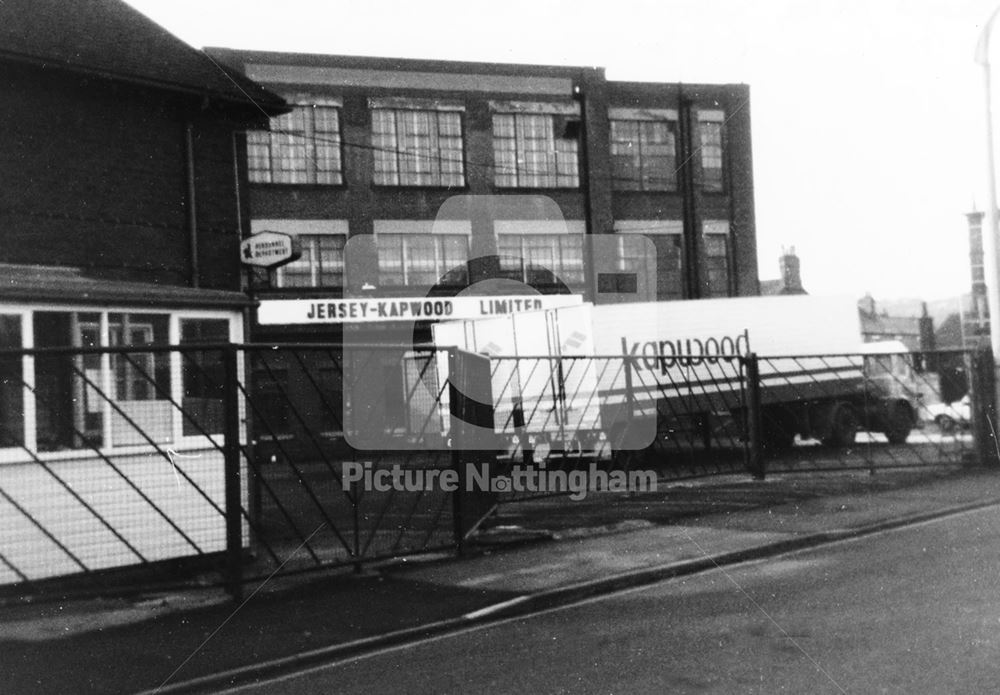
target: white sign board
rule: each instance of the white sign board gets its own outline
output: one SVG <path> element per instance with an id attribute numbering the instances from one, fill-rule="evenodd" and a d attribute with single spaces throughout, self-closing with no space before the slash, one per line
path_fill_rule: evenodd
<path id="1" fill-rule="evenodd" d="M 510 295 L 504 296 L 410 297 L 401 297 L 261 300 L 258 310 L 258 322 L 262 325 L 290 325 L 432 321 L 485 318 L 538 310 L 580 305 L 583 301 L 581 295 Z"/>
<path id="2" fill-rule="evenodd" d="M 245 264 L 269 268 L 276 267 L 293 261 L 301 256 L 301 251 L 296 237 L 283 233 L 271 231 L 262 231 L 251 236 L 243 241 L 240 248 L 241 261 Z"/>

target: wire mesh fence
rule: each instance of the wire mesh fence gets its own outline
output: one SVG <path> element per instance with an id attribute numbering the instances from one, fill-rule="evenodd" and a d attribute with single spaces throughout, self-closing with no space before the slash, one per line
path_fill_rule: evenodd
<path id="1" fill-rule="evenodd" d="M 218 332 L 207 325 L 192 327 L 186 345 L 142 344 L 137 333 L 126 346 L 0 350 L 0 554 L 0 584 L 16 585 L 73 574 L 91 575 L 116 568 L 182 561 L 228 582 L 235 592 L 244 580 L 285 572 L 359 564 L 407 554 L 460 548 L 499 505 L 556 494 L 629 491 L 652 482 L 727 473 L 800 472 L 968 464 L 991 458 L 992 358 L 964 353 L 713 357 L 655 356 L 492 357 L 420 346 L 260 345 L 212 342 Z"/>

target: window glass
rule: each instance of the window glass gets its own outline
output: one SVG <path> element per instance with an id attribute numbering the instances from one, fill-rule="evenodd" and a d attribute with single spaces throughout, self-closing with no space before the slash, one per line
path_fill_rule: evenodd
<path id="1" fill-rule="evenodd" d="M 503 187 L 553 188 L 557 187 L 574 188 L 579 186 L 578 141 L 574 138 L 564 138 L 565 120 L 552 114 L 520 113 L 516 114 L 494 114 L 493 119 L 495 186 Z"/>
<path id="2" fill-rule="evenodd" d="M 578 234 L 530 234 L 524 235 L 500 234 L 497 241 L 501 276 L 532 285 L 550 285 L 562 283 L 570 287 L 578 287 L 584 283 L 583 249 L 583 237 Z"/>
<path id="3" fill-rule="evenodd" d="M 334 234 L 298 234 L 302 252 L 300 259 L 279 268 L 277 272 L 277 285 L 282 288 L 295 287 L 343 287 L 345 236 Z"/>
<path id="4" fill-rule="evenodd" d="M 184 436 L 218 434 L 224 432 L 224 403 L 225 367 L 222 350 L 181 350 L 181 374 L 183 390 L 183 432 Z M 180 344 L 184 346 L 229 343 L 229 322 L 225 319 L 181 319 L 180 324 Z"/>
<path id="5" fill-rule="evenodd" d="M 105 401 L 115 396 L 106 392 L 101 369 L 101 356 L 97 354 L 75 355 L 43 355 L 35 357 L 36 440 L 38 451 L 54 451 L 103 445 L 103 409 Z M 32 326 L 34 345 L 39 348 L 58 347 L 92 348 L 100 345 L 100 314 L 92 313 L 39 311 L 34 313 Z"/>
<path id="6" fill-rule="evenodd" d="M 378 109 L 372 110 L 372 145 L 374 153 L 374 184 L 390 186 L 433 186 L 448 187 L 465 185 L 461 116 L 460 112 L 404 109 Z"/>
<path id="7" fill-rule="evenodd" d="M 611 148 L 613 172 L 613 187 L 618 190 L 634 190 L 663 191 L 676 189 L 676 123 L 665 121 L 611 120 Z"/>
<path id="8" fill-rule="evenodd" d="M 110 361 L 115 406 L 112 413 L 112 445 L 146 444 L 151 439 L 156 442 L 169 442 L 172 438 L 172 406 L 170 402 L 170 389 L 169 354 L 165 352 L 143 352 L 135 349 L 111 354 Z M 108 317 L 109 325 L 109 347 L 130 347 L 168 345 L 169 316 L 156 314 L 109 313 Z"/>
<path id="9" fill-rule="evenodd" d="M 728 235 L 719 233 L 709 233 L 704 235 L 705 257 L 705 276 L 704 281 L 706 297 L 724 297 L 729 296 L 729 270 Z"/>
<path id="10" fill-rule="evenodd" d="M 378 233 L 377 239 L 380 281 L 382 285 L 398 285 L 431 286 L 438 284 L 462 285 L 467 283 L 468 239 L 467 235 L 451 234 Z"/>
<path id="11" fill-rule="evenodd" d="M 248 174 L 251 182 L 293 184 L 338 184 L 343 183 L 339 111 L 336 107 L 316 104 L 297 104 L 291 112 L 271 119 L 271 131 L 252 131 L 248 133 Z"/>
<path id="12" fill-rule="evenodd" d="M 702 179 L 703 189 L 709 191 L 723 191 L 723 155 L 722 122 L 718 121 L 702 120 L 699 123 Z"/>
<path id="13" fill-rule="evenodd" d="M 23 359 L 18 356 L 0 356 L 0 447 L 24 446 L 24 407 Z M 0 314 L 0 349 L 22 349 L 21 317 L 17 315 Z"/>

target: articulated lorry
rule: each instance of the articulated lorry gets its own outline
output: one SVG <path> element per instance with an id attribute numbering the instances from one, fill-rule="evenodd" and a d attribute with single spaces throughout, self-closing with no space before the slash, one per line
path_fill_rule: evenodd
<path id="1" fill-rule="evenodd" d="M 608 441 L 614 449 L 639 449 L 680 429 L 682 420 L 709 429 L 713 420 L 744 418 L 748 408 L 748 355 L 754 353 L 759 391 L 762 443 L 771 449 L 792 446 L 796 436 L 836 446 L 851 446 L 859 429 L 881 433 L 892 443 L 904 442 L 915 424 L 919 393 L 910 357 L 901 343 L 862 343 L 856 302 L 846 297 L 783 296 L 574 306 L 484 319 L 438 323 L 433 328 L 435 345 L 455 347 L 490 356 L 494 430 L 564 449 L 593 449 Z M 439 364 L 439 372 L 447 373 L 447 365 Z"/>

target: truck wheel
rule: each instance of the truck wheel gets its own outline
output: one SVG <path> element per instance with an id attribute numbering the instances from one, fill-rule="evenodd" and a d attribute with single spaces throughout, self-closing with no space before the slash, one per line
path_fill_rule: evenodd
<path id="1" fill-rule="evenodd" d="M 762 444 L 764 448 L 772 450 L 784 450 L 792 447 L 794 443 L 795 431 L 795 424 L 793 419 L 784 411 L 780 409 L 767 409 L 762 412 L 761 430 Z"/>
<path id="2" fill-rule="evenodd" d="M 822 443 L 827 446 L 841 448 L 846 448 L 854 444 L 859 425 L 859 420 L 853 408 L 845 403 L 836 404 L 831 420 L 830 433 L 822 439 Z"/>
<path id="3" fill-rule="evenodd" d="M 887 427 L 885 431 L 885 435 L 890 443 L 897 444 L 905 443 L 913 426 L 913 421 L 911 413 L 908 407 L 900 403 L 896 403 L 890 410 Z"/>
<path id="4" fill-rule="evenodd" d="M 957 429 L 957 422 L 951 417 L 947 415 L 939 415 L 935 420 L 936 423 L 942 434 L 953 434 Z"/>

